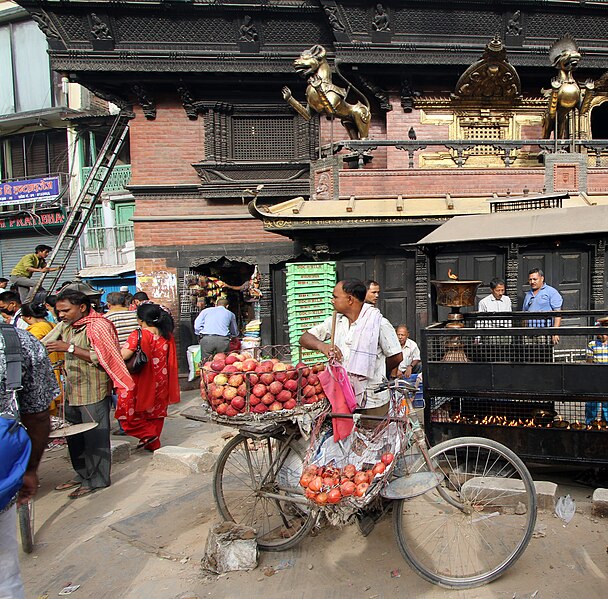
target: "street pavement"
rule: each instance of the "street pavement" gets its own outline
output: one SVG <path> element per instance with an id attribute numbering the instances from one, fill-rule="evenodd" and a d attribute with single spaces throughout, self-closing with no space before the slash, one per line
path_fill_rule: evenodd
<path id="1" fill-rule="evenodd" d="M 118 598 L 139 599 L 241 599 L 249 597 L 269 599 L 352 598 L 387 599 L 396 597 L 451 598 L 605 598 L 608 594 L 608 521 L 591 514 L 592 488 L 574 484 L 575 472 L 544 468 L 532 471 L 535 479 L 558 482 L 558 496 L 569 493 L 577 501 L 577 513 L 566 527 L 553 513 L 539 513 L 536 533 L 524 555 L 503 577 L 488 586 L 467 591 L 449 591 L 427 583 L 410 570 L 398 551 L 389 517 L 380 522 L 369 536 L 363 538 L 356 527 L 326 528 L 304 540 L 298 547 L 283 553 L 260 553 L 258 569 L 217 576 L 202 572 L 200 565 L 209 528 L 218 521 L 211 489 L 212 473 L 186 474 L 155 467 L 152 453 L 134 451 L 129 461 L 113 464 L 111 488 L 71 501 L 67 492 L 53 491 L 55 486 L 72 478 L 72 472 L 65 447 L 46 452 L 40 471 L 41 486 L 35 504 L 36 549 L 30 555 L 20 554 L 27 599 L 54 597 L 67 585 L 81 585 L 71 596 L 92 599 Z M 197 390 L 182 393 L 182 403 L 172 407 L 162 438 L 162 444 L 220 451 L 231 428 L 189 420 L 180 415 L 185 408 L 200 403 Z M 136 439 L 115 436 L 114 440 L 129 440 L 135 448 Z"/>

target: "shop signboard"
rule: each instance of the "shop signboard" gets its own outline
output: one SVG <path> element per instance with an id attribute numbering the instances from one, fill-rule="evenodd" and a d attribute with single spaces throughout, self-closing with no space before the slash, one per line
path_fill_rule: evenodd
<path id="1" fill-rule="evenodd" d="M 66 214 L 64 208 L 56 208 L 56 209 L 38 213 L 22 212 L 5 216 L 0 216 L 0 231 L 5 231 L 23 229 L 41 229 L 52 227 L 63 226 L 66 219 Z"/>
<path id="2" fill-rule="evenodd" d="M 0 184 L 0 203 L 11 204 L 53 199 L 59 196 L 60 190 L 59 177 L 49 177 L 17 181 L 7 181 Z"/>

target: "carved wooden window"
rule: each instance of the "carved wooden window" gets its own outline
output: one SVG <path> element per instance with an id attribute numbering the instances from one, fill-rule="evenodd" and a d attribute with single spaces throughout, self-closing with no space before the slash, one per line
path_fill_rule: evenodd
<path id="1" fill-rule="evenodd" d="M 315 157 L 315 149 L 318 144 L 318 118 L 307 121 L 283 105 L 236 105 L 218 104 L 216 108 L 211 108 L 205 116 L 205 159 L 220 162 L 260 161 L 265 162 L 306 161 Z"/>

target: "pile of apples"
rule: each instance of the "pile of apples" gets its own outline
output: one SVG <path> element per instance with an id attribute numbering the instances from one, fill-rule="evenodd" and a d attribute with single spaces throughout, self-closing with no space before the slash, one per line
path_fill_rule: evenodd
<path id="1" fill-rule="evenodd" d="M 337 504 L 344 498 L 351 496 L 360 498 L 365 495 L 375 477 L 383 474 L 394 459 L 394 455 L 387 452 L 381 456 L 381 460 L 368 470 L 358 470 L 352 463 L 340 468 L 329 466 L 320 466 L 310 465 L 306 467 L 299 481 L 301 486 L 305 489 L 304 493 L 307 498 L 318 505 Z"/>
<path id="2" fill-rule="evenodd" d="M 297 405 L 313 404 L 326 398 L 319 380 L 317 373 L 325 369 L 323 363 L 310 367 L 302 362 L 296 366 L 275 359 L 256 361 L 249 353 L 233 353 L 228 354 L 218 353 L 201 367 L 201 395 L 218 415 L 231 417 L 247 413 L 261 414 L 283 410 L 293 410 Z"/>

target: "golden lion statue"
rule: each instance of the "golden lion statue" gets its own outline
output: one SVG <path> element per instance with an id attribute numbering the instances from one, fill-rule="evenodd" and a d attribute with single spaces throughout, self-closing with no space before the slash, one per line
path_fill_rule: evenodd
<path id="1" fill-rule="evenodd" d="M 312 117 L 311 108 L 318 113 L 338 117 L 346 129 L 351 139 L 359 139 L 363 140 L 368 138 L 371 118 L 370 105 L 366 97 L 341 75 L 337 63 L 336 68 L 339 76 L 349 85 L 346 89 L 333 84 L 331 69 L 326 59 L 326 49 L 318 44 L 302 52 L 299 58 L 294 61 L 294 67 L 300 76 L 307 79 L 308 84 L 306 90 L 307 107 L 305 107 L 292 96 L 291 91 L 287 86 L 282 89 L 283 98 L 304 118 L 308 120 Z M 359 101 L 354 104 L 345 101 L 351 88 L 362 98 L 363 102 Z"/>
<path id="2" fill-rule="evenodd" d="M 581 88 L 573 76 L 573 71 L 577 68 L 581 55 L 574 39 L 570 36 L 566 35 L 554 43 L 549 50 L 549 57 L 554 67 L 558 70 L 558 75 L 551 81 L 551 89 L 543 89 L 542 94 L 549 99 L 549 104 L 543 118 L 543 137 L 548 139 L 553 131 L 559 140 L 575 133 L 574 126 L 568 132 L 568 117 L 574 109 L 578 110 L 580 115 L 586 114 L 589 110 L 594 93 L 594 83 L 590 80 L 586 81 Z"/>

